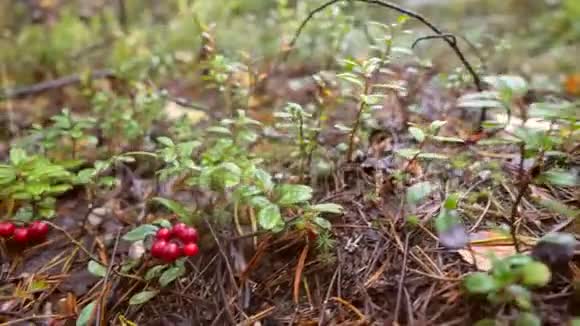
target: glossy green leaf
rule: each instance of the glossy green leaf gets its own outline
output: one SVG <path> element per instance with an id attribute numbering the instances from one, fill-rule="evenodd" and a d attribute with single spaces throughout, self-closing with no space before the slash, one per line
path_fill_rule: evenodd
<path id="1" fill-rule="evenodd" d="M 166 146 L 167 147 L 174 147 L 175 145 L 173 141 L 169 138 L 164 136 L 160 137 L 158 137 L 157 140 L 160 143 Z"/>
<path id="2" fill-rule="evenodd" d="M 314 223 L 318 225 L 318 226 L 327 230 L 329 230 L 332 228 L 332 224 L 327 219 L 320 217 L 315 217 L 313 220 Z"/>
<path id="3" fill-rule="evenodd" d="M 464 280 L 464 285 L 468 292 L 474 294 L 485 294 L 495 290 L 496 288 L 496 283 L 493 277 L 486 273 L 481 272 L 478 272 L 467 275 Z"/>
<path id="4" fill-rule="evenodd" d="M 93 260 L 90 260 L 88 264 L 88 271 L 92 274 L 98 277 L 100 277 L 102 278 L 106 276 L 107 271 L 106 267 L 97 262 Z"/>
<path id="5" fill-rule="evenodd" d="M 409 131 L 413 137 L 414 137 L 417 142 L 422 143 L 425 139 L 426 137 L 424 131 L 416 127 L 409 127 Z"/>
<path id="6" fill-rule="evenodd" d="M 401 149 L 395 150 L 395 153 L 405 158 L 410 159 L 414 157 L 421 152 L 420 151 L 419 149 L 411 148 L 403 148 L 405 149 Z"/>
<path id="7" fill-rule="evenodd" d="M 18 165 L 24 161 L 27 157 L 27 156 L 26 152 L 22 149 L 18 148 L 12 148 L 9 155 L 10 157 L 10 162 L 14 165 Z"/>
<path id="8" fill-rule="evenodd" d="M 277 204 L 284 206 L 286 206 L 306 202 L 312 198 L 313 189 L 310 187 L 305 185 L 283 184 L 279 186 L 276 189 L 278 196 Z"/>
<path id="9" fill-rule="evenodd" d="M 274 185 L 274 183 L 272 179 L 272 177 L 269 173 L 262 169 L 256 169 L 255 173 L 256 181 L 257 184 L 260 189 L 265 192 L 269 192 L 273 189 Z"/>
<path id="10" fill-rule="evenodd" d="M 181 264 L 176 264 L 176 265 L 164 271 L 159 278 L 159 282 L 162 287 L 164 287 L 185 274 L 185 267 Z"/>
<path id="11" fill-rule="evenodd" d="M 441 142 L 460 143 L 464 143 L 464 140 L 460 138 L 454 137 L 435 136 L 430 137 L 434 140 Z"/>
<path id="12" fill-rule="evenodd" d="M 551 184 L 555 185 L 564 186 L 578 186 L 578 178 L 577 174 L 573 173 L 572 171 L 568 171 L 561 169 L 552 169 L 541 174 L 539 178 L 544 181 Z"/>
<path id="13" fill-rule="evenodd" d="M 523 266 L 520 271 L 522 279 L 522 284 L 527 286 L 540 287 L 547 285 L 551 279 L 551 274 L 550 270 L 547 266 L 540 262 L 533 261 Z"/>
<path id="14" fill-rule="evenodd" d="M 310 206 L 310 210 L 311 209 L 318 212 L 324 212 L 329 213 L 340 214 L 343 212 L 344 208 L 340 205 L 332 203 L 324 203 L 322 204 L 318 204 Z"/>
<path id="15" fill-rule="evenodd" d="M 144 278 L 147 281 L 149 281 L 160 276 L 162 272 L 166 267 L 167 269 L 167 265 L 157 265 L 155 266 L 154 266 L 147 271 Z"/>
<path id="16" fill-rule="evenodd" d="M 76 326 L 85 326 L 89 325 L 89 324 L 93 318 L 95 312 L 96 304 L 96 303 L 97 302 L 93 301 L 88 304 L 80 311 L 79 316 L 76 322 Z"/>
<path id="17" fill-rule="evenodd" d="M 143 304 L 149 301 L 155 297 L 159 292 L 160 291 L 143 291 L 134 295 L 130 298 L 129 303 L 131 305 L 138 305 Z"/>
<path id="18" fill-rule="evenodd" d="M 434 153 L 420 153 L 418 156 L 418 158 L 433 160 L 447 160 L 449 159 L 448 156 L 442 154 Z"/>
<path id="19" fill-rule="evenodd" d="M 270 204 L 261 208 L 258 214 L 258 220 L 261 227 L 267 230 L 272 230 L 279 226 L 279 225 L 283 225 L 283 222 L 279 207 L 274 204 Z"/>
<path id="20" fill-rule="evenodd" d="M 156 226 L 149 224 L 144 224 L 132 230 L 123 236 L 123 240 L 130 241 L 132 242 L 145 239 L 147 236 L 155 234 L 159 228 Z"/>

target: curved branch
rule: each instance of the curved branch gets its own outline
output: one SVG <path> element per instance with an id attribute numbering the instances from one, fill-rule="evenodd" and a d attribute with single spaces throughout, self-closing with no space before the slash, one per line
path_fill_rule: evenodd
<path id="1" fill-rule="evenodd" d="M 466 43 L 473 53 L 478 58 L 485 68 L 486 64 L 484 59 L 479 52 L 479 51 L 475 45 L 465 37 L 463 35 L 445 34 L 436 34 L 434 35 L 429 35 L 420 37 L 415 40 L 411 47 L 413 49 L 421 42 L 426 40 L 437 39 L 441 39 L 448 38 L 449 41 L 457 44 L 457 38 L 461 39 Z"/>
<path id="2" fill-rule="evenodd" d="M 390 9 L 413 18 L 419 21 L 430 29 L 447 43 L 455 53 L 471 76 L 476 88 L 479 92 L 483 91 L 481 79 L 473 67 L 466 58 L 461 50 L 457 45 L 455 37 L 454 35 L 452 40 L 448 34 L 444 32 L 426 18 L 420 14 L 387 1 L 381 0 L 331 0 L 312 10 L 305 20 L 301 24 L 295 33 L 294 36 L 289 44 L 289 49 L 292 50 L 300 35 L 307 24 L 316 14 L 333 5 L 341 1 L 356 2 L 361 2 L 376 5 Z M 485 120 L 486 110 L 483 108 L 479 123 L 481 130 L 481 122 Z M 284 56 L 284 60 L 286 60 L 289 54 L 289 50 Z"/>
<path id="3" fill-rule="evenodd" d="M 430 35 L 419 37 L 415 40 L 411 47 L 413 49 L 421 42 L 426 40 L 439 39 L 443 39 L 454 44 L 457 44 L 456 37 L 455 35 L 451 34 L 436 34 L 434 35 Z"/>

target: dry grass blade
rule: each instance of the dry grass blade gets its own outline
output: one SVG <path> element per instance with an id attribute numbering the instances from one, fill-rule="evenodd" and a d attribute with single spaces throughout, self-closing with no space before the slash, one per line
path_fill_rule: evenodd
<path id="1" fill-rule="evenodd" d="M 304 247 L 299 257 L 297 265 L 293 284 L 293 299 L 295 304 L 299 304 L 299 300 L 300 286 L 301 281 L 306 259 L 308 254 L 309 248 L 308 242 Z"/>

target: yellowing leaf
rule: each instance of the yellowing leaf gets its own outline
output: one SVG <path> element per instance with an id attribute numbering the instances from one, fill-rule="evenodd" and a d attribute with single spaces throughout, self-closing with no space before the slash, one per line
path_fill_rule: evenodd
<path id="1" fill-rule="evenodd" d="M 166 113 L 168 118 L 172 120 L 176 120 L 181 119 L 185 116 L 191 123 L 193 126 L 204 120 L 208 118 L 208 115 L 203 111 L 190 108 L 180 105 L 173 101 L 169 101 L 166 105 L 164 109 L 165 113 Z"/>
<path id="2" fill-rule="evenodd" d="M 492 256 L 498 259 L 502 259 L 517 254 L 511 235 L 494 231 L 480 231 L 470 235 L 471 252 L 469 249 L 462 249 L 458 251 L 463 260 L 475 266 L 479 271 L 489 271 L 492 267 Z M 536 240 L 528 237 L 519 236 L 520 246 L 525 249 L 535 243 Z"/>
<path id="3" fill-rule="evenodd" d="M 129 320 L 125 317 L 122 315 L 120 315 L 119 318 L 119 320 L 121 324 L 121 326 L 137 326 L 137 324 Z"/>

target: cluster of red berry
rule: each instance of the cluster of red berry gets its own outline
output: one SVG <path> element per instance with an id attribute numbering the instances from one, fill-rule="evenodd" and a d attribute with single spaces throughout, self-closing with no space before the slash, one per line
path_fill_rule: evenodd
<path id="1" fill-rule="evenodd" d="M 151 255 L 168 263 L 174 261 L 183 256 L 195 256 L 199 252 L 199 248 L 197 244 L 198 237 L 198 233 L 196 229 L 183 223 L 176 223 L 171 229 L 167 228 L 163 228 L 158 230 L 151 248 Z"/>
<path id="2" fill-rule="evenodd" d="M 12 238 L 13 241 L 19 244 L 26 244 L 30 242 L 38 242 L 44 240 L 49 230 L 49 225 L 42 221 L 33 221 L 30 225 L 26 226 L 17 226 L 11 222 L 0 222 L 0 237 L 5 238 Z"/>

